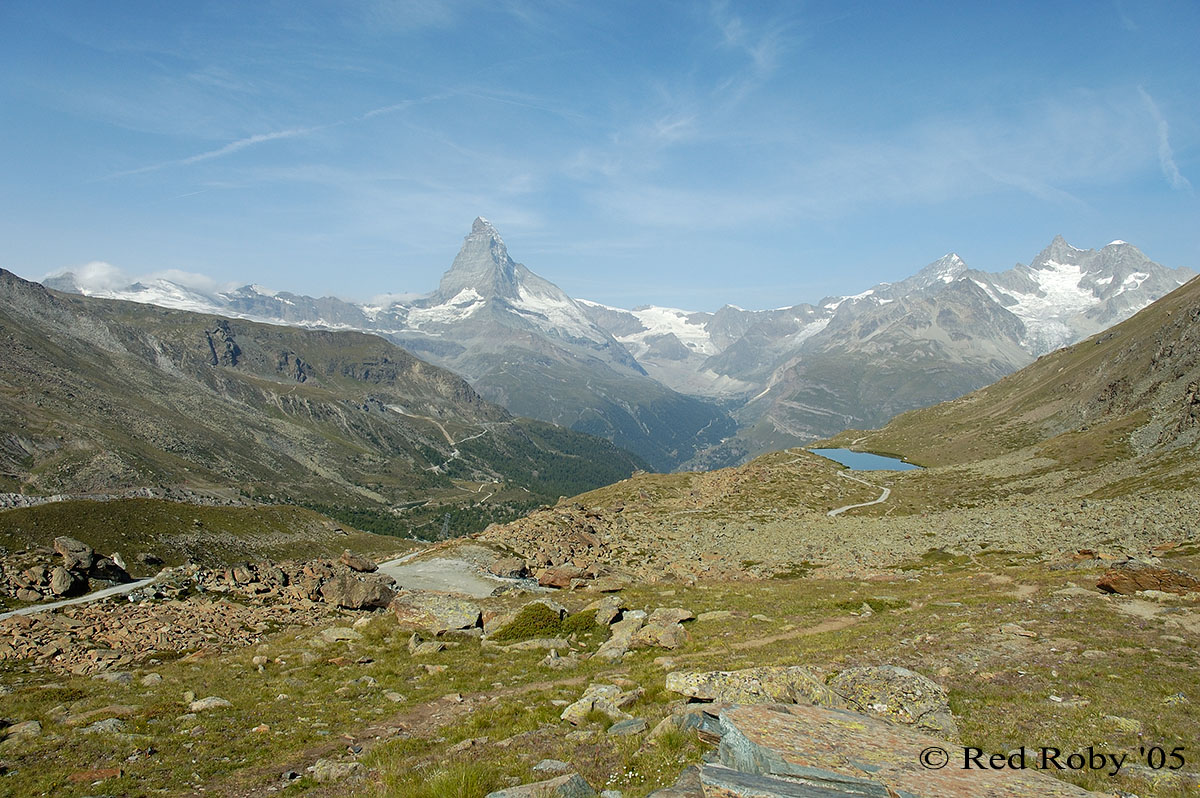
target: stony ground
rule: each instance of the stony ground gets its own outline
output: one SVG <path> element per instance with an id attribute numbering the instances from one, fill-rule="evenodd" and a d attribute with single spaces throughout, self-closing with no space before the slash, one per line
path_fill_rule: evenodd
<path id="1" fill-rule="evenodd" d="M 799 452 L 770 455 L 740 468 L 700 474 L 642 475 L 529 515 L 508 525 L 491 527 L 476 538 L 511 550 L 535 568 L 569 562 L 583 569 L 598 564 L 633 581 L 745 578 L 819 569 L 826 575 L 848 577 L 921 559 L 930 550 L 967 554 L 989 549 L 1053 556 L 1089 548 L 1115 555 L 1144 553 L 1164 541 L 1197 540 L 1200 492 L 1167 489 L 1144 495 L 1104 498 L 1071 496 L 1044 487 L 1025 494 L 1023 483 L 1009 484 L 1006 496 L 951 504 L 939 496 L 946 483 L 961 485 L 964 494 L 975 481 L 994 486 L 998 476 L 954 468 L 915 472 L 857 472 L 873 489 L 840 477 L 841 468 L 815 455 Z M 829 517 L 830 509 L 876 498 L 883 486 L 892 489 L 888 502 Z"/>
<path id="2" fill-rule="evenodd" d="M 255 615 L 276 605 L 245 594 L 154 599 L 109 606 L 116 613 L 135 608 L 167 626 L 217 606 L 243 608 L 248 639 L 103 663 L 95 672 L 74 673 L 34 659 L 0 664 L 6 738 L 0 744 L 0 794 L 111 795 L 170 794 L 472 796 L 573 771 L 594 787 L 637 797 L 669 783 L 711 749 L 703 729 L 679 729 L 662 721 L 688 713 L 685 696 L 667 689 L 669 673 L 803 665 L 821 680 L 859 668 L 896 664 L 944 687 L 962 743 L 1004 753 L 1022 745 L 1136 751 L 1139 745 L 1183 746 L 1187 765 L 1180 773 L 1130 765 L 1115 777 L 1100 773 L 1064 773 L 1083 787 L 1141 795 L 1182 796 L 1197 790 L 1199 673 L 1200 607 L 1194 594 L 1106 595 L 1095 586 L 1111 563 L 1086 555 L 1064 558 L 984 551 L 955 556 L 935 553 L 905 567 L 864 570 L 853 578 L 824 576 L 661 583 L 603 593 L 586 588 L 534 594 L 520 590 L 477 601 L 410 593 L 406 612 L 335 610 L 255 630 Z M 569 612 L 560 626 L 503 632 L 540 595 Z M 1180 541 L 1158 552 L 1160 565 L 1200 573 L 1200 549 Z M 143 646 L 163 629 L 132 624 L 148 636 L 112 648 Z M 613 642 L 641 618 L 612 657 Z M 460 633 L 442 626 L 473 625 Z"/>

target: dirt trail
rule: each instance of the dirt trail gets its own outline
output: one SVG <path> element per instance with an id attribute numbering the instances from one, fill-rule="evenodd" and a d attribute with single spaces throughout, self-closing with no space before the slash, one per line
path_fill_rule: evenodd
<path id="1" fill-rule="evenodd" d="M 848 505 L 831 510 L 826 514 L 830 517 L 834 517 L 848 510 L 882 503 L 888 499 L 890 495 L 890 488 L 882 487 L 882 493 L 877 499 L 867 502 Z M 843 472 L 838 472 L 838 476 L 854 481 L 869 487 L 877 488 L 881 487 L 861 479 L 847 474 Z"/>
<path id="2" fill-rule="evenodd" d="M 3 613 L 0 613 L 0 620 L 19 615 L 29 615 L 72 605 L 83 604 L 104 598 L 128 593 L 138 588 L 155 582 L 161 574 L 128 583 L 98 590 L 78 597 L 45 603 L 36 604 Z"/>

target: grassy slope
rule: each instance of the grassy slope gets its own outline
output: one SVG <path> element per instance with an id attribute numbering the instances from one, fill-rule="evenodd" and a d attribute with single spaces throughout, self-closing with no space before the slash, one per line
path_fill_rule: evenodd
<path id="1" fill-rule="evenodd" d="M 138 554 L 154 554 L 173 567 L 191 559 L 206 566 L 258 559 L 305 559 L 336 556 L 345 549 L 372 554 L 390 553 L 405 548 L 405 542 L 344 528 L 322 515 L 307 509 L 289 506 L 225 507 L 202 506 L 151 499 L 123 499 L 105 502 L 67 501 L 0 512 L 0 547 L 11 550 L 35 546 L 51 546 L 56 536 L 65 535 L 79 538 L 101 553 L 120 552 L 135 573 L 152 572 L 157 568 L 138 567 L 136 560 Z"/>

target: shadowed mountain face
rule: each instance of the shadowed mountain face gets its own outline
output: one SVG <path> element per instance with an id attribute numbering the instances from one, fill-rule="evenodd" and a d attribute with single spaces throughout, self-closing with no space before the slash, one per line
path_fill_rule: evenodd
<path id="1" fill-rule="evenodd" d="M 509 489 L 536 498 L 553 499 L 576 483 L 598 485 L 629 475 L 641 462 L 605 441 L 521 419 L 488 402 L 460 378 L 374 335 L 276 326 L 123 302 L 61 295 L 0 270 L 0 490 L 36 493 L 109 491 L 142 486 L 172 488 L 235 497 L 239 494 L 304 503 L 383 508 L 458 490 L 453 479 L 498 485 L 489 495 Z"/>
<path id="2" fill-rule="evenodd" d="M 1182 283 L 1192 272 L 1163 268 L 1127 242 L 1115 241 L 1098 250 L 1079 250 L 1058 237 L 1030 263 L 997 274 L 974 270 L 952 253 L 901 282 L 881 284 L 859 294 L 760 312 L 727 306 L 713 313 L 649 306 L 626 310 L 575 299 L 512 259 L 496 228 L 480 217 L 435 292 L 425 297 L 375 306 L 271 292 L 251 285 L 222 294 L 206 294 L 163 280 L 141 283 L 107 294 L 140 301 L 310 326 L 371 330 L 468 379 L 481 395 L 513 412 L 602 436 L 642 456 L 657 469 L 716 467 L 738 462 L 755 453 L 802 443 L 846 428 L 875 426 L 904 411 L 959 396 L 1023 367 L 1036 357 L 1117 323 Z M 82 290 L 66 275 L 46 283 L 69 290 Z"/>

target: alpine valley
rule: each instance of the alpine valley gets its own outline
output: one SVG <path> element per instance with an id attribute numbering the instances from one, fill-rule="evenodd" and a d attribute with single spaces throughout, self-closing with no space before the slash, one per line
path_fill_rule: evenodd
<path id="1" fill-rule="evenodd" d="M 495 226 L 478 217 L 437 290 L 421 298 L 374 305 L 272 291 L 253 285 L 225 292 L 203 291 L 164 279 L 146 279 L 121 288 L 91 289 L 67 272 L 44 281 L 47 288 L 286 325 L 373 332 L 467 379 L 479 394 L 515 413 L 606 438 L 661 471 L 715 468 L 740 463 L 757 454 L 811 441 L 846 429 L 876 427 L 899 413 L 961 396 L 1022 368 L 1040 356 L 1116 324 L 1190 279 L 1192 271 L 1155 264 L 1132 244 L 1116 240 L 1097 250 L 1080 250 L 1058 236 L 1029 263 L 996 274 L 972 269 L 955 254 L 947 254 L 901 282 L 880 284 L 858 293 L 770 310 L 745 310 L 728 304 L 714 313 L 648 306 L 626 310 L 572 297 L 512 258 Z"/>

